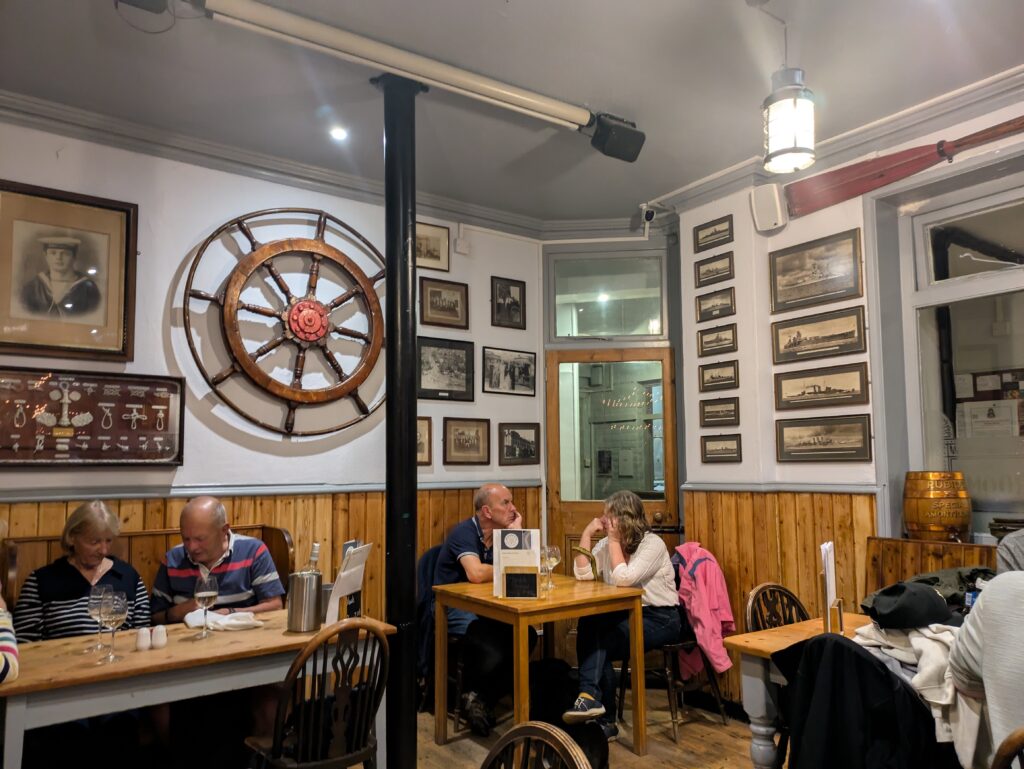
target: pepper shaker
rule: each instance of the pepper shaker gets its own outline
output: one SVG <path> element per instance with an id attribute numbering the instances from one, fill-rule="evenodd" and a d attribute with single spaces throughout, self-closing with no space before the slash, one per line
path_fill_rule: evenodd
<path id="1" fill-rule="evenodd" d="M 153 649 L 157 649 L 164 648 L 167 644 L 167 638 L 166 627 L 163 625 L 158 625 L 152 628 L 151 637 L 151 645 Z"/>
<path id="2" fill-rule="evenodd" d="M 145 651 L 150 649 L 152 644 L 150 630 L 148 627 L 143 627 L 138 629 L 136 637 L 136 650 L 141 651 Z"/>

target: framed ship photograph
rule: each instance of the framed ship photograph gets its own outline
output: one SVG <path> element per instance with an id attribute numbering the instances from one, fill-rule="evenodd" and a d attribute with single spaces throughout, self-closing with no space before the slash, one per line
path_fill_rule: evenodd
<path id="1" fill-rule="evenodd" d="M 133 359 L 133 337 L 138 208 L 135 204 L 0 180 L 0 353 L 128 362 Z"/>
<path id="2" fill-rule="evenodd" d="M 737 334 L 737 325 L 734 323 L 697 331 L 698 358 L 738 351 Z"/>
<path id="3" fill-rule="evenodd" d="M 723 289 L 696 296 L 696 318 L 698 323 L 734 315 L 736 312 L 735 291 L 733 287 Z"/>
<path id="4" fill-rule="evenodd" d="M 740 434 L 732 434 L 728 435 L 701 436 L 701 463 L 737 463 L 742 461 L 742 446 Z"/>
<path id="5" fill-rule="evenodd" d="M 701 427 L 738 426 L 740 422 L 739 398 L 734 396 L 729 398 L 699 400 L 699 423 Z"/>
<path id="6" fill-rule="evenodd" d="M 428 277 L 420 277 L 419 284 L 420 314 L 420 324 L 425 325 L 443 326 L 461 329 L 469 329 L 468 308 L 468 284 L 460 283 Z"/>
<path id="7" fill-rule="evenodd" d="M 770 253 L 771 301 L 773 314 L 863 296 L 861 261 L 860 230 L 854 229 Z"/>
<path id="8" fill-rule="evenodd" d="M 866 337 L 863 305 L 839 310 L 775 322 L 771 325 L 773 363 L 777 364 L 866 352 Z"/>
<path id="9" fill-rule="evenodd" d="M 733 252 L 729 251 L 697 261 L 694 265 L 694 278 L 695 288 L 700 288 L 735 278 Z"/>
<path id="10" fill-rule="evenodd" d="M 474 344 L 470 342 L 420 336 L 418 340 L 418 398 L 425 399 L 468 401 L 474 401 Z"/>
<path id="11" fill-rule="evenodd" d="M 693 227 L 693 252 L 698 253 L 732 242 L 734 236 L 733 231 L 733 215 L 728 215 Z"/>
<path id="12" fill-rule="evenodd" d="M 774 375 L 775 409 L 780 410 L 804 409 L 848 405 L 864 405 L 869 402 L 867 362 L 857 363 L 823 368 L 781 372 Z"/>
<path id="13" fill-rule="evenodd" d="M 703 392 L 730 389 L 739 387 L 739 375 L 738 360 L 726 361 L 728 362 L 708 364 L 699 366 L 699 390 Z"/>
<path id="14" fill-rule="evenodd" d="M 490 465 L 490 419 L 455 418 L 445 417 L 443 421 L 443 461 L 445 465 Z"/>
<path id="15" fill-rule="evenodd" d="M 872 456 L 870 418 L 867 414 L 845 416 L 780 420 L 776 420 L 776 438 L 777 458 L 778 462 L 870 462 Z"/>

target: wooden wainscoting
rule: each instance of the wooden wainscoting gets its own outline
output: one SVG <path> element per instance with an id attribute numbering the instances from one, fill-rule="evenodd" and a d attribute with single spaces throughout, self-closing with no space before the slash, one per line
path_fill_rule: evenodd
<path id="1" fill-rule="evenodd" d="M 864 594 L 868 594 L 914 575 L 949 568 L 968 566 L 985 566 L 996 571 L 996 546 L 934 541 L 869 537 L 866 550 L 867 571 Z"/>
<path id="2" fill-rule="evenodd" d="M 836 542 L 837 593 L 850 608 L 857 606 L 865 591 L 867 539 L 875 534 L 875 498 L 871 495 L 765 492 L 685 491 L 684 496 L 685 540 L 699 542 L 716 556 L 724 572 L 738 632 L 745 632 L 745 608 L 747 597 L 753 587 L 765 581 L 779 582 L 796 592 L 813 617 L 821 616 L 817 584 L 820 567 L 819 543 L 829 540 Z M 734 667 L 721 678 L 723 695 L 735 703 L 742 700 L 737 655 L 733 655 Z"/>
<path id="3" fill-rule="evenodd" d="M 322 571 L 333 576 L 341 561 L 341 547 L 345 541 L 356 538 L 377 544 L 368 563 L 363 598 L 364 614 L 384 620 L 385 495 L 383 491 L 334 494 L 220 497 L 233 524 L 266 524 L 286 529 L 293 537 L 297 566 L 305 565 L 313 542 L 321 543 L 320 563 Z M 432 545 L 439 544 L 452 526 L 472 514 L 475 487 L 449 490 L 422 490 L 418 492 L 417 557 Z M 60 502 L 30 503 L 0 503 L 0 520 L 5 521 L 11 537 L 60 535 L 68 515 L 84 500 L 69 500 Z M 106 503 L 119 517 L 123 531 L 130 532 L 175 528 L 186 497 L 111 500 Z M 523 515 L 526 528 L 539 528 L 542 514 L 540 486 L 512 488 L 515 505 Z"/>

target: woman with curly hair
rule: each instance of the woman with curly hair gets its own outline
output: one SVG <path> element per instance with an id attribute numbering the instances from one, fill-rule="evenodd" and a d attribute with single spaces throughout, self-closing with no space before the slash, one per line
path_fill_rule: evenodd
<path id="1" fill-rule="evenodd" d="M 639 497 L 631 491 L 619 491 L 606 498 L 602 517 L 591 520 L 581 535 L 580 548 L 589 551 L 595 534 L 605 534 L 591 551 L 597 570 L 606 583 L 617 586 L 642 588 L 644 647 L 647 651 L 678 640 L 681 630 L 674 574 L 667 546 L 661 538 L 652 532 Z M 562 716 L 567 724 L 599 719 L 607 738 L 614 739 L 618 732 L 613 718 L 601 718 L 614 710 L 615 680 L 611 661 L 624 659 L 629 649 L 629 612 L 621 611 L 584 617 L 579 620 L 577 636 L 577 655 L 579 662 L 580 691 L 573 707 Z M 590 580 L 595 578 L 590 558 L 578 554 L 573 564 L 576 580 Z"/>

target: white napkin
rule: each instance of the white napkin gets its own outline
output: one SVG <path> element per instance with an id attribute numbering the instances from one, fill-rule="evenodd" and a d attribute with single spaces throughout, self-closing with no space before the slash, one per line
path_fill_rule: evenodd
<path id="1" fill-rule="evenodd" d="M 253 612 L 238 611 L 224 616 L 211 610 L 208 615 L 208 624 L 211 630 L 243 630 L 262 626 L 263 622 L 256 619 Z M 197 609 L 187 614 L 184 619 L 185 624 L 191 628 L 202 628 L 204 624 L 203 609 Z"/>

